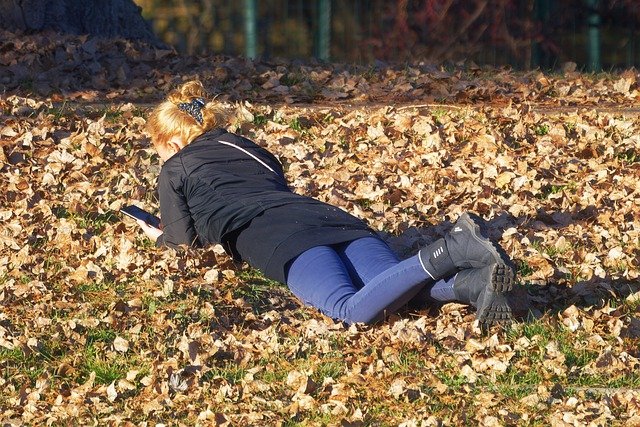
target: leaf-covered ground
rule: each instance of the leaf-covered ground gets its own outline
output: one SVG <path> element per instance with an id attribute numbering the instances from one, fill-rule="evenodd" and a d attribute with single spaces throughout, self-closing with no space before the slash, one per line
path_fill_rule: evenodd
<path id="1" fill-rule="evenodd" d="M 418 64 L 368 67 L 287 62 L 259 63 L 224 57 L 187 58 L 135 44 L 55 35 L 29 36 L 0 33 L 0 217 L 0 421 L 5 425 L 405 425 L 640 425 L 640 121 L 637 116 L 640 76 L 636 71 L 589 76 L 567 70 L 563 74 L 521 73 L 470 66 L 446 69 Z M 462 210 L 474 210 L 489 220 L 493 233 L 519 265 L 521 309 L 531 302 L 527 320 L 483 335 L 474 324 L 474 311 L 456 303 L 433 308 L 411 307 L 380 325 L 347 327 L 299 305 L 285 287 L 267 280 L 245 265 L 234 265 L 218 247 L 188 253 L 157 249 L 117 209 L 132 202 L 156 212 L 155 182 L 159 161 L 142 132 L 148 107 L 174 84 L 197 76 L 235 113 L 231 128 L 263 144 L 282 160 L 294 190 L 330 202 L 366 219 L 405 257 L 445 232 Z"/>

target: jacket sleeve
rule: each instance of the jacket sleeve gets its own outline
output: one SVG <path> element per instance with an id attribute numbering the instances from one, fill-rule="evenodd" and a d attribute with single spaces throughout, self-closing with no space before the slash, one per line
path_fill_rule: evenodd
<path id="1" fill-rule="evenodd" d="M 156 246 L 163 246 L 176 247 L 180 245 L 186 245 L 194 247 L 201 247 L 185 197 L 178 185 L 172 179 L 170 173 L 161 173 L 159 179 L 158 188 L 160 203 L 161 220 L 163 227 L 163 234 L 156 240 Z"/>

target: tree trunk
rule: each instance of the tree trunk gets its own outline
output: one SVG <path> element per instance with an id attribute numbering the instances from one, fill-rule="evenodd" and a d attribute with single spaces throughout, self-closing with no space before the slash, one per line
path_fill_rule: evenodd
<path id="1" fill-rule="evenodd" d="M 108 38 L 119 37 L 130 39 L 143 40 L 155 45 L 163 44 L 155 37 L 149 24 L 141 15 L 141 8 L 131 0 L 0 0 L 0 28 L 8 30 L 19 30 L 29 32 L 36 32 L 44 30 L 55 30 L 63 33 L 96 35 Z"/>

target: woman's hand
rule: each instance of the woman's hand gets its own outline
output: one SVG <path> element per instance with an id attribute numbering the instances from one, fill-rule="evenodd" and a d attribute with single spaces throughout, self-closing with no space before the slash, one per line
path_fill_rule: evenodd
<path id="1" fill-rule="evenodd" d="M 143 221 L 138 219 L 139 220 L 135 220 L 142 229 L 148 238 L 154 242 L 158 239 L 158 238 L 163 232 L 159 229 L 152 226 Z"/>

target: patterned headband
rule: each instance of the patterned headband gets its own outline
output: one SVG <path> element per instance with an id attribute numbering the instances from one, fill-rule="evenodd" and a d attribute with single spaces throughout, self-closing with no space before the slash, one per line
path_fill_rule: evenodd
<path id="1" fill-rule="evenodd" d="M 186 112 L 188 114 L 196 120 L 198 124 L 202 125 L 203 123 L 202 109 L 205 105 L 205 100 L 202 98 L 195 98 L 190 101 L 192 102 L 185 103 L 181 103 L 177 104 L 178 108 L 182 111 Z"/>

